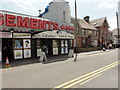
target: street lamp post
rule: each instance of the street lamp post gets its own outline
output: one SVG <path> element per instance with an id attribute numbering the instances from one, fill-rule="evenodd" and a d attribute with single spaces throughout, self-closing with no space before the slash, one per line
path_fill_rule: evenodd
<path id="1" fill-rule="evenodd" d="M 119 29 L 119 23 L 118 16 L 118 12 L 116 12 L 117 21 L 117 25 L 118 37 L 118 44 L 120 43 L 119 40 L 120 42 L 119 38 L 120 40 Z"/>
<path id="2" fill-rule="evenodd" d="M 76 46 L 75 50 L 76 52 L 74 60 L 75 63 L 77 59 L 77 7 L 76 0 L 75 1 L 75 30 L 74 34 L 76 42 L 75 41 Z"/>

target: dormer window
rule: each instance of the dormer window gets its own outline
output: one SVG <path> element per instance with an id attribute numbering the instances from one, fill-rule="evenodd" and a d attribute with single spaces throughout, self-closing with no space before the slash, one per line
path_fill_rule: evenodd
<path id="1" fill-rule="evenodd" d="M 98 24 L 97 23 L 93 23 L 94 26 Z"/>

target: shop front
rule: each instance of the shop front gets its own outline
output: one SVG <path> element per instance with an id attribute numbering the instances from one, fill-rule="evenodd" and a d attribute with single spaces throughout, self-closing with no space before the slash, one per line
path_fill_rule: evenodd
<path id="1" fill-rule="evenodd" d="M 13 33 L 13 45 L 14 55 L 14 59 L 22 59 L 31 58 L 31 34 L 29 33 Z"/>
<path id="2" fill-rule="evenodd" d="M 70 49 L 73 47 L 72 44 L 72 40 L 74 39 L 74 35 L 71 34 L 64 31 L 54 30 L 53 31 L 49 31 L 43 32 L 36 34 L 32 37 L 34 41 L 35 40 L 37 43 L 36 47 L 37 51 L 36 49 L 37 53 L 36 53 L 37 55 L 35 56 L 39 57 L 41 51 L 47 52 L 45 53 L 49 56 L 50 55 L 63 55 L 68 54 Z M 45 51 L 44 49 L 45 47 Z"/>
<path id="3" fill-rule="evenodd" d="M 0 36 L 2 44 L 1 48 L 2 47 L 0 55 L 2 60 L 5 61 L 7 56 L 11 61 L 14 60 L 18 60 L 29 59 L 39 57 L 39 54 L 42 50 L 46 52 L 47 55 L 57 55 L 62 54 L 60 55 L 67 54 L 68 54 L 72 44 L 72 39 L 74 39 L 74 35 L 71 34 L 72 31 L 73 33 L 74 27 L 64 25 L 64 24 L 46 19 L 41 18 L 33 16 L 31 16 L 23 14 L 6 11 L 0 11 Z"/>

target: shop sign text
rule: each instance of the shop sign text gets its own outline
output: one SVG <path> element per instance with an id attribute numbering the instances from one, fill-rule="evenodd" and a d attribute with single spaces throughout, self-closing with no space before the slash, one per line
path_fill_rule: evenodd
<path id="1" fill-rule="evenodd" d="M 10 14 L 5 13 L 7 14 L 1 14 L 0 12 L 0 26 L 4 25 L 10 27 L 19 27 L 17 28 L 21 27 L 19 28 L 25 28 L 36 29 L 51 30 L 56 30 L 60 29 L 65 30 L 74 30 L 74 27 L 67 26 L 61 25 L 60 27 L 58 22 L 56 22 L 50 21 L 39 18 L 40 19 L 33 17 L 27 17 L 29 16 L 24 17 Z"/>

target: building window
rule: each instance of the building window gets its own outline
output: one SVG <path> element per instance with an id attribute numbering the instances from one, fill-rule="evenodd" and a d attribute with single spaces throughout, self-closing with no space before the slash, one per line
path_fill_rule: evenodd
<path id="1" fill-rule="evenodd" d="M 98 34 L 98 32 L 96 30 L 95 33 L 96 37 Z"/>
<path id="2" fill-rule="evenodd" d="M 82 29 L 82 35 L 85 35 L 85 29 Z"/>
<path id="3" fill-rule="evenodd" d="M 90 36 L 92 32 L 90 29 L 89 32 Z"/>
<path id="4" fill-rule="evenodd" d="M 111 37 L 113 35 L 111 32 Z"/>
<path id="5" fill-rule="evenodd" d="M 65 9 L 63 12 L 63 20 L 65 23 Z"/>

